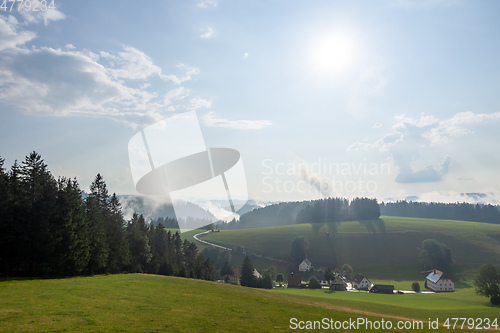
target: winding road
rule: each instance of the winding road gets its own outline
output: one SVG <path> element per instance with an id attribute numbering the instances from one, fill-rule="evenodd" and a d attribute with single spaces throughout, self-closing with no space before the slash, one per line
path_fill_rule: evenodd
<path id="1" fill-rule="evenodd" d="M 225 250 L 232 251 L 233 249 L 216 244 L 205 241 L 198 238 L 198 236 L 209 233 L 211 231 L 204 231 L 206 232 L 199 233 L 193 236 L 194 239 L 199 242 L 207 245 L 219 248 Z M 287 261 L 264 256 L 256 254 L 253 254 L 257 257 L 273 261 L 279 262 L 286 263 Z"/>

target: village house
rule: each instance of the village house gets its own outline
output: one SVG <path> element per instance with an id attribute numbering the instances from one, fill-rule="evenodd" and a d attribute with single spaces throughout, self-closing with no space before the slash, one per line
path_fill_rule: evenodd
<path id="1" fill-rule="evenodd" d="M 232 276 L 228 276 L 228 283 L 237 284 L 239 284 L 239 270 L 238 268 L 234 268 L 232 269 L 233 273 Z"/>
<path id="2" fill-rule="evenodd" d="M 333 281 L 332 279 L 331 281 L 329 289 L 332 291 L 345 291 L 347 286 L 347 285 L 344 279 L 339 274 L 335 274 L 334 277 Z"/>
<path id="3" fill-rule="evenodd" d="M 303 283 L 302 282 L 302 273 L 299 272 L 297 273 L 292 272 L 288 274 L 288 288 L 301 288 Z"/>
<path id="4" fill-rule="evenodd" d="M 357 274 L 352 281 L 352 288 L 360 290 L 368 290 L 371 284 L 369 280 L 362 275 L 361 274 Z"/>
<path id="5" fill-rule="evenodd" d="M 257 271 L 258 270 L 254 268 L 253 275 L 256 279 L 258 279 L 262 278 L 261 274 Z"/>
<path id="6" fill-rule="evenodd" d="M 313 266 L 312 267 L 312 263 L 308 260 L 310 259 L 305 258 L 299 265 L 299 271 L 303 272 L 311 270 Z"/>
<path id="7" fill-rule="evenodd" d="M 455 291 L 454 287 L 454 283 L 449 276 L 442 272 L 436 269 L 433 269 L 426 278 L 426 287 L 431 290 L 437 292 L 453 292 Z"/>
<path id="8" fill-rule="evenodd" d="M 394 286 L 392 285 L 388 285 L 372 284 L 369 290 L 370 293 L 376 293 L 389 294 L 393 294 L 394 292 Z"/>

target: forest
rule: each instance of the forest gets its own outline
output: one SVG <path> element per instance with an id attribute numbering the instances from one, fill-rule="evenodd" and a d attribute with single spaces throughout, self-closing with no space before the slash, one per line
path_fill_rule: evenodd
<path id="1" fill-rule="evenodd" d="M 234 220 L 228 223 L 218 226 L 222 229 L 236 229 L 255 228 L 306 223 L 338 222 L 356 220 L 371 220 L 380 218 L 380 210 L 376 199 L 364 198 L 355 198 L 350 201 L 344 198 L 328 198 L 318 200 L 294 202 L 285 202 L 271 205 L 261 208 L 255 209 L 242 215 L 239 221 Z"/>
<path id="2" fill-rule="evenodd" d="M 90 192 L 84 199 L 77 180 L 61 177 L 55 179 L 38 153 L 32 151 L 20 165 L 17 160 L 9 170 L 4 169 L 4 160 L 0 158 L 0 276 L 31 277 L 60 277 L 82 275 L 135 272 L 170 275 L 212 280 L 215 273 L 212 263 L 199 252 L 195 244 L 186 240 L 182 241 L 179 234 L 168 231 L 160 224 L 149 225 L 142 215 L 134 214 L 129 221 L 124 220 L 120 204 L 115 194 L 110 195 L 103 177 L 98 173 L 90 186 Z"/>
<path id="3" fill-rule="evenodd" d="M 380 210 L 382 215 L 390 216 L 411 217 L 425 218 L 442 219 L 470 221 L 490 223 L 500 223 L 500 212 L 499 207 L 488 204 L 452 203 L 416 202 L 401 200 L 403 201 L 389 202 L 380 204 Z"/>

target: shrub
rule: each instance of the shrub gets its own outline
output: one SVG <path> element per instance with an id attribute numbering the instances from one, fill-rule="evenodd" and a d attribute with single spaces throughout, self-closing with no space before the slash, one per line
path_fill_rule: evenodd
<path id="1" fill-rule="evenodd" d="M 312 289 L 321 289 L 321 285 L 318 280 L 315 276 L 312 276 L 309 281 L 309 287 Z"/>

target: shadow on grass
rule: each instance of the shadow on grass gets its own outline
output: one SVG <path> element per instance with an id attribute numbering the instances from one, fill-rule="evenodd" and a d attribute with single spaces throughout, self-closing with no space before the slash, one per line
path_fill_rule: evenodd
<path id="1" fill-rule="evenodd" d="M 473 288 L 473 285 L 464 280 L 458 280 L 454 282 L 455 288 Z"/>
<path id="2" fill-rule="evenodd" d="M 381 218 L 374 220 L 368 220 L 358 221 L 360 224 L 366 228 L 368 232 L 373 233 L 379 232 L 380 233 L 386 233 L 386 228 L 385 223 Z"/>

